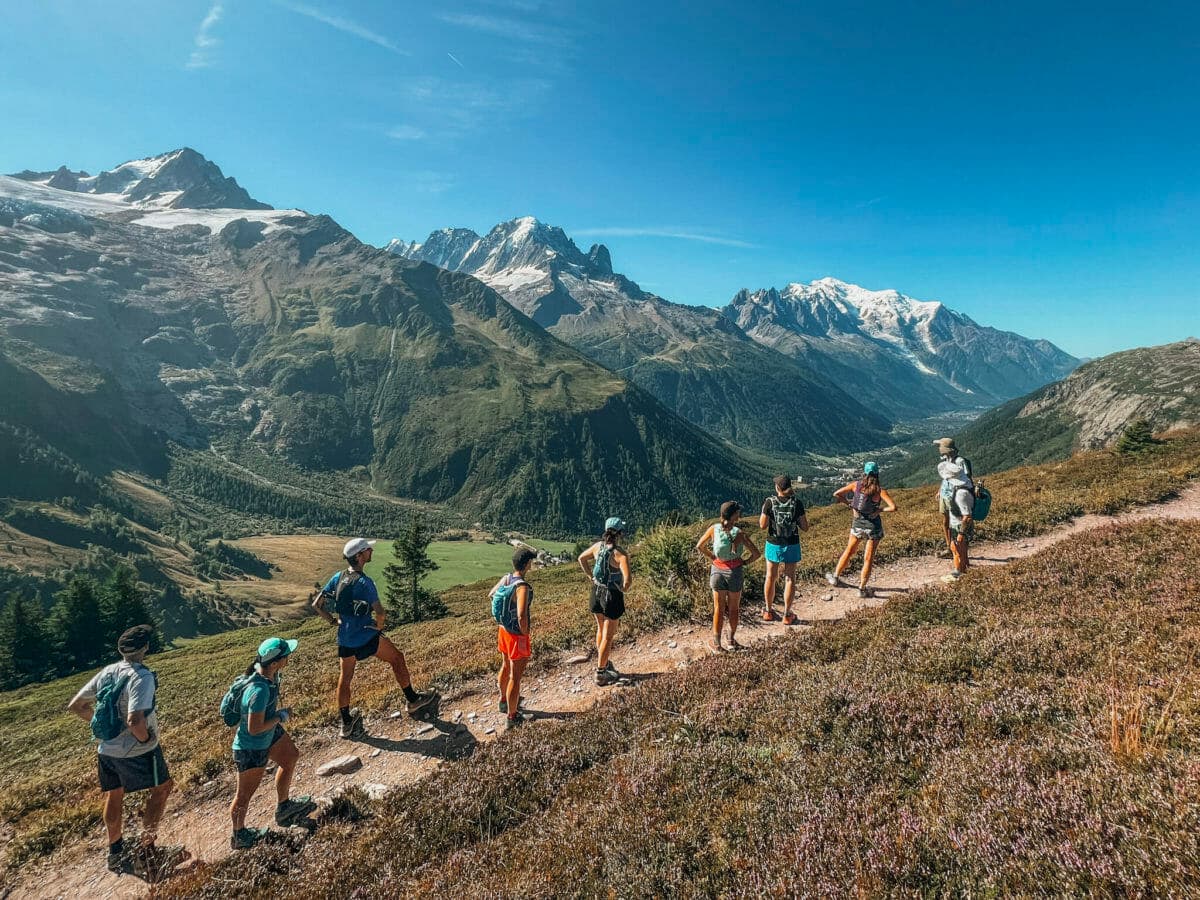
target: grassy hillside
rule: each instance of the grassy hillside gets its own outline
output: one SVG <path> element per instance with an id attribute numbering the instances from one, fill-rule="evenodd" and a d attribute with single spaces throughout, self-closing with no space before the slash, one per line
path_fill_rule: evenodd
<path id="1" fill-rule="evenodd" d="M 987 473 L 1024 465 L 1065 459 L 1077 450 L 1112 446 L 1128 423 L 1145 418 L 1156 432 L 1200 424 L 1200 341 L 1187 341 L 1120 352 L 1084 364 L 1066 378 L 992 409 L 956 434 L 958 445 L 979 472 Z M 937 461 L 928 442 L 906 446 L 909 458 L 892 469 L 891 475 L 898 483 L 915 484 L 928 480 Z"/>
<path id="2" fill-rule="evenodd" d="M 201 639 L 151 660 L 160 677 L 160 719 L 170 763 L 184 792 L 228 767 L 228 732 L 216 716 L 216 704 L 231 678 L 244 667 L 261 638 L 276 632 L 300 638 L 302 647 L 288 673 L 288 698 L 296 713 L 294 730 L 303 745 L 305 728 L 334 724 L 333 692 L 337 669 L 333 634 L 325 624 L 311 619 L 294 625 L 254 628 Z M 0 755 L 6 760 L 13 783 L 0 801 L 0 819 L 10 835 L 4 863 L 11 869 L 98 824 L 100 802 L 93 786 L 94 764 L 85 726 L 65 713 L 63 707 L 86 675 L 0 694 Z M 1081 512 L 1112 512 L 1129 505 L 1163 500 L 1200 473 L 1200 432 L 1186 432 L 1141 457 L 1128 459 L 1103 451 L 1081 455 L 1055 466 L 1013 471 L 993 481 L 998 499 L 988 524 L 990 535 L 1034 534 Z M 446 685 L 490 670 L 495 665 L 495 627 L 487 611 L 486 582 L 444 592 L 452 617 L 397 629 L 394 637 L 406 653 L 420 685 L 432 678 Z M 546 650 L 589 641 L 594 625 L 587 611 L 587 581 L 569 566 L 534 573 L 537 597 L 533 612 L 535 657 Z M 887 520 L 889 533 L 880 550 L 888 556 L 924 552 L 939 541 L 931 488 L 896 492 L 902 511 Z M 634 555 L 638 581 L 628 599 L 630 612 L 623 621 L 623 636 L 660 625 L 672 615 L 688 614 L 687 604 L 663 595 L 662 585 L 647 576 L 643 554 Z M 812 529 L 805 537 L 804 578 L 812 578 L 832 564 L 842 549 L 848 524 L 843 507 L 811 510 Z M 400 694 L 380 666 L 370 666 L 356 680 L 356 702 L 373 711 L 400 703 Z M 702 527 L 683 529 L 693 542 Z M 1170 566 L 1184 557 L 1171 548 Z M 738 704 L 730 700 L 729 714 L 737 714 Z M 837 643 L 836 630 L 828 640 Z"/>
<path id="3" fill-rule="evenodd" d="M 429 590 L 438 591 L 495 577 L 510 567 L 514 548 L 508 544 L 476 540 L 432 541 L 428 548 L 429 557 L 439 565 L 439 569 L 429 574 L 422 583 Z M 395 560 L 391 541 L 381 541 L 375 548 L 372 561 L 366 568 L 366 572 L 375 580 L 381 595 L 386 593 L 388 583 L 383 570 Z M 548 542 L 530 539 L 531 545 L 553 554 L 569 553 L 574 544 L 552 541 Z"/>
<path id="4" fill-rule="evenodd" d="M 1196 628 L 1200 627 L 1200 524 L 1173 526 L 1171 549 L 1163 546 L 1161 525 L 1149 522 L 1084 537 L 1003 570 L 987 570 L 952 588 L 928 589 L 754 652 L 703 661 L 568 721 L 513 734 L 372 805 L 374 816 L 362 825 L 322 828 L 298 856 L 277 845 L 242 854 L 166 886 L 170 896 L 292 896 L 365 895 L 463 896 L 882 895 L 1193 895 L 1200 890 L 1200 677 L 1194 665 Z"/>

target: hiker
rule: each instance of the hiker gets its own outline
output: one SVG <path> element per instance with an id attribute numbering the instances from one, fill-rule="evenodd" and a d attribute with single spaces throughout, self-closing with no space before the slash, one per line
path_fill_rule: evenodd
<path id="1" fill-rule="evenodd" d="M 520 711 L 520 690 L 521 680 L 531 655 L 530 632 L 530 609 L 533 598 L 533 588 L 524 578 L 537 557 L 535 552 L 527 548 L 515 550 L 512 559 L 512 571 L 500 579 L 489 594 L 493 601 L 493 614 L 498 620 L 498 649 L 503 659 L 497 680 L 500 698 L 498 705 L 499 712 L 506 714 L 506 728 L 512 728 L 524 723 L 525 717 Z"/>
<path id="2" fill-rule="evenodd" d="M 123 632 L 116 643 L 121 660 L 106 667 L 90 679 L 68 704 L 69 711 L 92 724 L 93 734 L 102 738 L 98 748 L 98 780 L 104 799 L 103 815 L 108 841 L 107 868 L 114 873 L 145 876 L 156 868 L 158 853 L 155 843 L 157 829 L 173 784 L 160 744 L 156 710 L 157 676 L 144 665 L 154 631 L 151 625 L 137 625 Z M 149 791 L 142 817 L 142 834 L 138 848 L 128 848 L 122 839 L 124 794 Z"/>
<path id="3" fill-rule="evenodd" d="M 607 518 L 602 538 L 579 555 L 578 561 L 585 574 L 592 579 L 590 608 L 595 617 L 597 625 L 596 642 L 598 658 L 596 685 L 607 686 L 628 681 L 613 666 L 609 656 L 619 619 L 625 610 L 624 597 L 632 583 L 628 554 L 617 544 L 628 526 L 620 517 Z"/>
<path id="4" fill-rule="evenodd" d="M 951 582 L 962 576 L 969 567 L 969 543 L 973 533 L 973 514 L 975 502 L 975 490 L 970 463 L 960 455 L 953 438 L 942 438 L 935 442 L 939 453 L 938 473 L 941 480 L 939 502 L 945 509 L 944 519 L 947 538 L 954 563 L 954 571 L 943 577 L 943 581 Z"/>
<path id="5" fill-rule="evenodd" d="M 859 597 L 868 599 L 874 595 L 873 589 L 868 586 L 877 545 L 884 535 L 881 513 L 895 511 L 897 507 L 887 491 L 881 487 L 877 462 L 870 461 L 864 464 L 862 477 L 838 489 L 833 495 L 835 501 L 847 505 L 853 512 L 849 541 L 833 572 L 826 573 L 825 578 L 832 587 L 845 587 L 841 576 L 856 553 L 861 542 L 866 541 L 858 591 Z"/>
<path id="6" fill-rule="evenodd" d="M 261 782 L 269 759 L 278 765 L 275 778 L 277 797 L 275 822 L 284 827 L 296 824 L 318 805 L 308 796 L 289 798 L 291 781 L 300 755 L 297 747 L 283 727 L 290 717 L 290 709 L 279 706 L 279 682 L 282 669 L 286 667 L 298 641 L 272 637 L 261 642 L 254 661 L 229 692 L 238 712 L 238 722 L 232 744 L 233 754 L 238 774 L 236 792 L 230 808 L 232 823 L 231 847 L 235 850 L 248 849 L 269 832 L 269 828 L 246 828 L 245 823 L 248 805 Z"/>
<path id="7" fill-rule="evenodd" d="M 348 566 L 346 570 L 334 574 L 313 600 L 313 607 L 319 615 L 338 628 L 338 651 L 340 670 L 337 688 L 337 702 L 341 719 L 341 737 L 347 739 L 362 733 L 362 711 L 350 707 L 350 689 L 357 662 L 373 656 L 390 665 L 407 701 L 407 711 L 411 717 L 431 704 L 438 696 L 436 692 L 419 693 L 413 689 L 404 656 L 382 632 L 385 625 L 385 615 L 374 581 L 362 571 L 371 558 L 375 542 L 356 537 L 345 544 L 343 554 Z"/>
<path id="8" fill-rule="evenodd" d="M 711 562 L 709 583 L 714 598 L 713 635 L 710 646 L 716 652 L 723 652 L 722 640 L 723 622 L 727 617 L 729 627 L 729 648 L 737 651 L 744 647 L 735 638 L 739 620 L 741 598 L 744 582 L 744 567 L 754 562 L 761 554 L 749 536 L 736 527 L 742 511 L 737 501 L 728 501 L 720 507 L 720 521 L 709 526 L 697 543 L 696 549 Z M 742 550 L 748 550 L 749 558 L 743 558 Z"/>
<path id="9" fill-rule="evenodd" d="M 765 548 L 766 572 L 764 587 L 764 621 L 775 621 L 776 617 L 773 609 L 776 587 L 781 571 L 785 580 L 783 624 L 791 625 L 798 621 L 791 610 L 795 592 L 795 568 L 801 557 L 799 533 L 809 528 L 804 505 L 794 492 L 789 475 L 779 475 L 774 479 L 775 494 L 764 499 L 759 519 L 759 526 L 768 531 Z"/>

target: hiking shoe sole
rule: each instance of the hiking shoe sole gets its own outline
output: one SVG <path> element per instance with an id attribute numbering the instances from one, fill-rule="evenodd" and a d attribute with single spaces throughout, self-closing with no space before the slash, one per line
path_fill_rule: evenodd
<path id="1" fill-rule="evenodd" d="M 419 695 L 417 700 L 408 702 L 406 708 L 408 714 L 410 718 L 428 707 L 437 700 L 439 695 L 435 692 L 428 693 Z"/>

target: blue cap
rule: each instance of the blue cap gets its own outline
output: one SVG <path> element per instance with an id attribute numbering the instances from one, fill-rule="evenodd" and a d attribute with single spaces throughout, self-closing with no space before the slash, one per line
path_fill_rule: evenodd
<path id="1" fill-rule="evenodd" d="M 263 640 L 258 649 L 258 659 L 260 663 L 269 663 L 289 655 L 298 647 L 298 641 L 274 637 Z"/>
<path id="2" fill-rule="evenodd" d="M 605 530 L 612 530 L 624 532 L 627 527 L 627 523 L 619 517 L 615 516 L 607 518 L 604 526 Z"/>
<path id="3" fill-rule="evenodd" d="M 879 470 L 879 467 L 877 463 L 873 461 L 869 461 L 864 464 L 863 469 L 863 475 L 878 474 Z"/>

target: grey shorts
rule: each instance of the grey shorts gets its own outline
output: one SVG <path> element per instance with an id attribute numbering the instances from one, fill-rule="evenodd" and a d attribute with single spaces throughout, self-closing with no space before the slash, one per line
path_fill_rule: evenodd
<path id="1" fill-rule="evenodd" d="M 852 520 L 851 535 L 866 540 L 880 540 L 885 536 L 881 517 L 874 520 L 856 515 Z"/>
<path id="2" fill-rule="evenodd" d="M 122 758 L 98 754 L 98 778 L 101 792 L 107 792 L 120 787 L 130 793 L 160 786 L 171 778 L 161 747 L 157 746 L 152 750 L 138 756 Z"/>
<path id="3" fill-rule="evenodd" d="M 710 570 L 710 577 L 709 582 L 711 590 L 722 592 L 742 592 L 744 584 L 744 572 L 741 566 L 731 569 L 725 569 L 712 566 Z"/>

